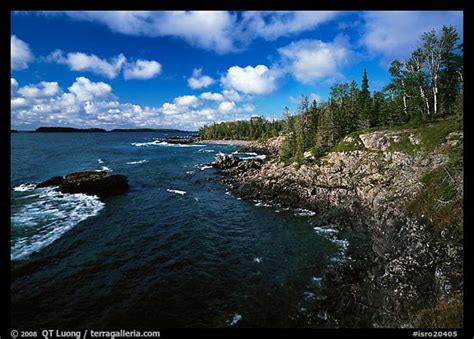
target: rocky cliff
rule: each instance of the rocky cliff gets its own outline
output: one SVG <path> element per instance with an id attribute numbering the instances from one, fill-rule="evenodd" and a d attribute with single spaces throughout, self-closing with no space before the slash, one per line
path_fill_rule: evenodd
<path id="1" fill-rule="evenodd" d="M 462 327 L 463 244 L 462 219 L 463 172 L 462 167 L 462 133 L 456 121 L 447 120 L 413 129 L 378 131 L 347 136 L 327 154 L 318 159 L 308 155 L 297 171 L 296 166 L 279 162 L 277 158 L 268 162 L 219 160 L 226 166 L 217 165 L 235 194 L 243 198 L 263 200 L 286 206 L 317 211 L 322 224 L 335 224 L 350 242 L 349 254 L 352 260 L 332 268 L 326 274 L 319 299 L 315 302 L 314 314 L 307 316 L 307 321 L 315 326 L 368 327 Z M 314 315 L 322 312 L 329 316 L 321 318 Z M 274 143 L 267 154 L 275 154 Z"/>

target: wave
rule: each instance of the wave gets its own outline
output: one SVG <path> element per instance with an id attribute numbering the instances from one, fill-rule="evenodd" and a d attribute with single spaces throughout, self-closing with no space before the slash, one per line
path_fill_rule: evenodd
<path id="1" fill-rule="evenodd" d="M 100 164 L 103 164 L 104 163 L 103 159 L 99 159 L 96 161 Z"/>
<path id="2" fill-rule="evenodd" d="M 230 325 L 228 326 L 233 326 L 239 322 L 242 318 L 242 316 L 241 315 L 236 313 L 236 314 L 233 315 L 231 320 L 229 320 L 226 322 Z"/>
<path id="3" fill-rule="evenodd" d="M 316 212 L 306 209 L 301 208 L 297 208 L 296 210 L 295 208 L 295 216 L 312 216 L 316 215 Z"/>
<path id="4" fill-rule="evenodd" d="M 164 141 L 154 140 L 155 141 L 140 143 L 136 142 L 130 144 L 138 147 L 146 146 L 144 147 L 153 146 L 159 146 L 178 147 L 203 147 L 206 145 L 198 144 L 183 144 L 169 143 Z"/>
<path id="5" fill-rule="evenodd" d="M 350 257 L 346 255 L 347 250 L 349 247 L 349 241 L 346 239 L 341 239 L 336 236 L 339 233 L 337 229 L 329 226 L 323 227 L 314 227 L 315 232 L 320 235 L 324 237 L 338 246 L 339 250 L 335 255 L 329 258 L 331 262 L 344 262 L 351 259 Z"/>
<path id="6" fill-rule="evenodd" d="M 47 188 L 38 188 L 38 200 L 22 207 L 18 212 L 14 213 L 11 217 L 12 228 L 19 228 L 20 233 L 27 234 L 12 241 L 11 254 L 11 261 L 27 259 L 31 254 L 39 251 L 52 243 L 58 239 L 66 232 L 82 221 L 97 214 L 105 205 L 98 197 L 84 194 L 63 194 L 55 190 L 50 187 Z"/>
<path id="7" fill-rule="evenodd" d="M 105 171 L 108 172 L 112 172 L 113 170 L 108 167 L 104 166 L 101 166 L 101 169 L 95 170 L 97 172 Z"/>
<path id="8" fill-rule="evenodd" d="M 261 263 L 262 259 L 261 257 L 256 257 L 255 259 L 254 257 L 254 262 L 259 263 Z"/>
<path id="9" fill-rule="evenodd" d="M 17 186 L 13 188 L 14 191 L 21 192 L 28 191 L 32 190 L 36 188 L 36 184 L 29 183 L 27 184 L 22 184 Z"/>
<path id="10" fill-rule="evenodd" d="M 149 162 L 149 161 L 144 159 L 144 160 L 135 161 L 127 162 L 125 163 L 131 165 L 136 164 L 140 164 Z"/>
<path id="11" fill-rule="evenodd" d="M 200 170 L 204 170 L 214 168 L 212 166 L 208 165 L 204 165 L 200 167 Z"/>
<path id="12" fill-rule="evenodd" d="M 212 149 L 200 149 L 199 148 L 198 153 L 215 153 L 216 151 Z"/>
<path id="13" fill-rule="evenodd" d="M 185 191 L 178 190 L 172 189 L 167 189 L 168 192 L 177 194 L 184 195 L 188 192 Z"/>

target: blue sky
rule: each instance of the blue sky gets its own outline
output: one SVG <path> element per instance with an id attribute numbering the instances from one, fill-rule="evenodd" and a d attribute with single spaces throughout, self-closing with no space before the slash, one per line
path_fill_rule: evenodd
<path id="1" fill-rule="evenodd" d="M 462 38 L 463 12 L 331 12 L 323 11 L 275 12 L 172 12 L 168 11 L 102 12 L 15 12 L 11 14 L 11 114 L 12 128 L 29 129 L 45 126 L 101 127 L 108 129 L 123 127 L 177 128 L 191 130 L 213 122 L 248 118 L 256 114 L 270 118 L 281 118 L 284 106 L 296 111 L 297 98 L 303 94 L 320 101 L 327 99 L 330 86 L 336 82 L 360 80 L 364 66 L 368 71 L 370 90 L 380 90 L 389 82 L 388 65 L 394 58 L 404 61 L 419 42 L 421 33 L 448 24 L 454 25 Z"/>

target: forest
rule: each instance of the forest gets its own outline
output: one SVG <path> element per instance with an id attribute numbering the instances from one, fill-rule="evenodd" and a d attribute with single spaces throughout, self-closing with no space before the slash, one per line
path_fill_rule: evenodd
<path id="1" fill-rule="evenodd" d="M 388 70 L 391 76 L 390 83 L 380 91 L 370 91 L 368 75 L 364 68 L 360 88 L 356 81 L 333 84 L 327 102 L 309 101 L 307 96 L 301 95 L 296 112 L 292 114 L 286 106 L 283 112 L 284 119 L 270 121 L 262 117 L 253 117 L 249 120 L 215 123 L 210 126 L 203 126 L 198 133 L 202 139 L 233 139 L 256 140 L 269 138 L 282 134 L 286 135 L 285 141 L 280 150 L 280 160 L 301 163 L 305 151 L 310 151 L 316 156 L 325 152 L 348 134 L 377 129 L 410 126 L 415 126 L 451 115 L 458 115 L 462 120 L 463 110 L 463 44 L 459 42 L 459 35 L 453 26 L 443 26 L 439 33 L 433 30 L 422 34 L 420 45 L 406 61 L 393 60 Z"/>

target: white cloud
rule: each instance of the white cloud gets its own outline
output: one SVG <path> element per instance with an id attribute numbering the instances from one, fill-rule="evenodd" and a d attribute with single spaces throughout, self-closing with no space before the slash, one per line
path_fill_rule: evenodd
<path id="1" fill-rule="evenodd" d="M 23 41 L 19 39 L 13 34 L 11 37 L 11 70 L 23 70 L 28 68 L 28 64 L 34 60 L 34 56 L 31 50 L 28 45 Z"/>
<path id="2" fill-rule="evenodd" d="M 205 92 L 200 95 L 200 97 L 201 99 L 213 101 L 222 101 L 224 100 L 224 96 L 220 93 Z"/>
<path id="3" fill-rule="evenodd" d="M 206 75 L 202 75 L 202 68 L 197 68 L 199 69 L 194 69 L 192 75 L 188 80 L 188 86 L 193 89 L 198 89 L 205 88 L 215 83 L 215 80 L 211 77 Z"/>
<path id="4" fill-rule="evenodd" d="M 75 94 L 76 98 L 81 101 L 85 101 L 94 99 L 100 97 L 106 97 L 111 95 L 112 89 L 110 85 L 103 82 L 91 82 L 88 78 L 82 77 L 77 77 L 76 80 L 68 89 L 71 93 Z"/>
<path id="5" fill-rule="evenodd" d="M 195 106 L 199 105 L 199 101 L 197 97 L 193 95 L 187 95 L 183 96 L 177 97 L 175 99 L 175 104 L 178 106 Z"/>
<path id="6" fill-rule="evenodd" d="M 125 55 L 121 54 L 108 60 L 99 58 L 99 57 L 93 54 L 89 54 L 78 52 L 68 53 L 65 57 L 63 51 L 59 50 L 54 50 L 46 59 L 49 61 L 68 65 L 71 70 L 76 71 L 87 71 L 105 76 L 110 79 L 115 78 L 120 72 L 122 67 L 126 61 Z"/>
<path id="7" fill-rule="evenodd" d="M 248 66 L 244 68 L 237 66 L 233 66 L 228 69 L 226 75 L 221 78 L 221 82 L 224 87 L 238 91 L 247 94 L 268 94 L 275 90 L 277 87 L 276 81 L 280 75 L 278 71 L 271 69 L 264 65 L 257 65 L 256 67 Z"/>
<path id="8" fill-rule="evenodd" d="M 234 102 L 225 101 L 221 103 L 220 103 L 218 108 L 220 112 L 227 113 L 235 110 L 236 106 Z"/>
<path id="9" fill-rule="evenodd" d="M 284 64 L 286 64 L 290 71 L 297 80 L 303 83 L 313 83 L 314 81 L 322 79 L 327 80 L 331 80 L 343 77 L 341 71 L 344 66 L 349 63 L 352 53 L 347 45 L 347 41 L 341 38 L 336 38 L 334 42 L 324 42 L 320 40 L 315 40 L 307 39 L 294 42 L 278 50 L 282 58 Z"/>
<path id="10" fill-rule="evenodd" d="M 415 50 L 419 43 L 421 34 L 433 29 L 438 30 L 444 25 L 452 24 L 457 30 L 462 38 L 463 32 L 463 12 L 459 11 L 390 11 L 386 12 L 382 11 L 368 11 L 363 14 L 365 24 L 363 36 L 360 41 L 370 52 L 383 55 L 388 59 L 398 58 L 403 60 L 408 57 L 411 52 Z"/>
<path id="11" fill-rule="evenodd" d="M 124 70 L 124 79 L 150 79 L 161 72 L 161 64 L 155 61 L 142 60 L 140 59 L 135 62 L 126 64 Z"/>
<path id="12" fill-rule="evenodd" d="M 43 81 L 36 85 L 30 85 L 22 87 L 17 90 L 19 94 L 26 98 L 47 97 L 56 95 L 59 91 L 59 87 L 57 82 L 47 82 Z"/>
<path id="13" fill-rule="evenodd" d="M 144 80 L 149 79 L 160 73 L 162 67 L 160 63 L 156 61 L 139 59 L 133 62 L 128 62 L 126 57 L 122 54 L 116 56 L 109 59 L 103 59 L 93 54 L 89 54 L 78 52 L 69 53 L 65 56 L 62 50 L 57 49 L 49 54 L 45 59 L 50 62 L 68 65 L 71 70 L 76 71 L 87 71 L 104 76 L 110 79 L 116 78 L 123 69 L 123 79 L 137 79 Z"/>
<path id="14" fill-rule="evenodd" d="M 263 38 L 267 40 L 274 40 L 280 37 L 313 29 L 319 25 L 334 19 L 340 13 L 332 11 L 247 11 L 242 14 L 243 19 L 241 25 L 242 29 L 249 35 Z"/>
<path id="15" fill-rule="evenodd" d="M 57 15 L 64 15 L 77 20 L 83 20 L 104 25 L 114 32 L 128 35 L 154 37 L 169 36 L 181 38 L 192 46 L 214 51 L 221 54 L 240 50 L 251 43 L 254 39 L 261 38 L 268 40 L 273 40 L 279 37 L 310 30 L 334 19 L 340 13 L 327 11 L 269 11 L 243 12 L 240 16 L 235 13 L 223 11 L 66 11 L 62 12 L 39 12 L 46 16 Z"/>

